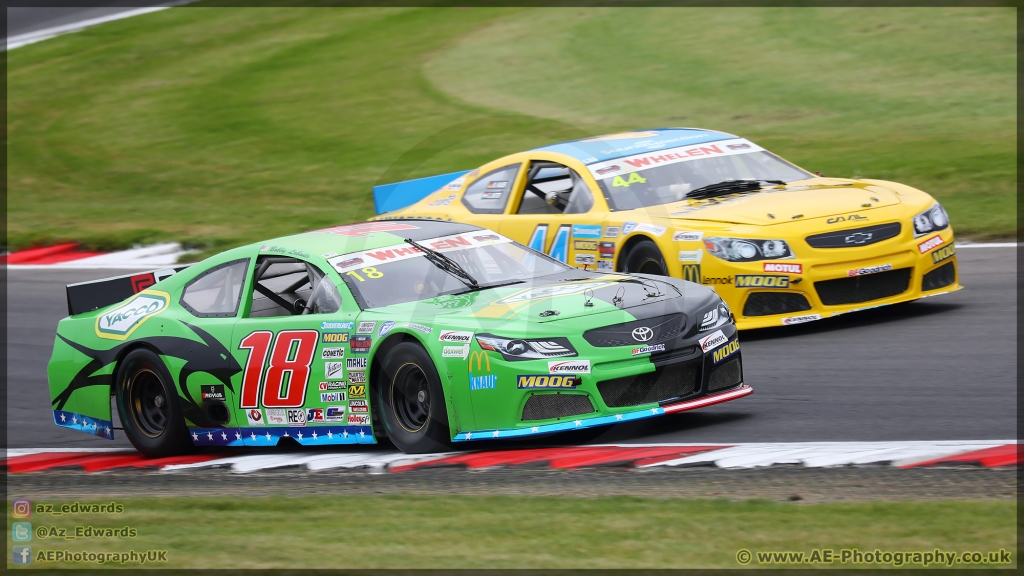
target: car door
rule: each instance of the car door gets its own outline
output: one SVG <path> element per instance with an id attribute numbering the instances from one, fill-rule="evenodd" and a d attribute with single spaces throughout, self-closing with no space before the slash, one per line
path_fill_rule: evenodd
<path id="1" fill-rule="evenodd" d="M 345 361 L 351 357 L 350 342 L 359 308 L 335 275 L 303 259 L 290 256 L 263 255 L 256 259 L 241 318 L 235 324 L 232 335 L 233 353 L 243 369 L 238 376 L 236 412 L 245 445 L 264 446 L 275 445 L 282 438 L 291 438 L 301 444 L 333 444 L 347 442 L 374 442 L 364 385 L 352 399 L 347 380 Z M 350 403 L 355 398 L 361 414 L 350 421 L 352 414 Z"/>
<path id="2" fill-rule="evenodd" d="M 600 218 L 594 215 L 594 197 L 587 183 L 575 170 L 557 162 L 542 160 L 530 160 L 526 173 L 512 196 L 510 213 L 502 221 L 499 228 L 501 233 L 567 264 L 582 268 L 595 269 L 599 258 L 598 252 L 602 229 Z"/>

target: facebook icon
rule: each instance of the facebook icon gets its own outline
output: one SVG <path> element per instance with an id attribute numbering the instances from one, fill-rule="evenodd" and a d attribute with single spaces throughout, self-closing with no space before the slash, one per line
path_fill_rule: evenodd
<path id="1" fill-rule="evenodd" d="M 32 561 L 32 555 L 31 546 L 14 546 L 12 549 L 12 558 L 13 564 L 22 565 L 30 564 Z"/>

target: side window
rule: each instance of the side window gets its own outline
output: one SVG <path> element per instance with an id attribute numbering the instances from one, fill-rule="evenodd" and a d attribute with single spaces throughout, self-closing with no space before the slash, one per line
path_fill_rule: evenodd
<path id="1" fill-rule="evenodd" d="M 503 212 L 521 164 L 514 164 L 493 171 L 483 176 L 467 188 L 462 198 L 463 203 L 472 213 L 489 214 L 499 214 Z"/>
<path id="2" fill-rule="evenodd" d="M 341 297 L 336 286 L 319 268 L 302 260 L 283 256 L 263 256 L 258 259 L 253 280 L 252 305 L 248 317 L 271 317 L 310 314 L 324 314 L 337 312 L 341 307 Z"/>
<path id="3" fill-rule="evenodd" d="M 517 214 L 525 215 L 536 214 L 581 214 L 587 212 L 593 205 L 593 198 L 586 184 L 575 171 L 561 164 L 541 161 L 532 163 L 521 202 L 517 210 Z"/>
<path id="4" fill-rule="evenodd" d="M 237 314 L 243 284 L 249 261 L 247 258 L 222 264 L 211 269 L 189 282 L 184 288 L 180 303 L 193 315 L 199 317 L 231 317 Z"/>

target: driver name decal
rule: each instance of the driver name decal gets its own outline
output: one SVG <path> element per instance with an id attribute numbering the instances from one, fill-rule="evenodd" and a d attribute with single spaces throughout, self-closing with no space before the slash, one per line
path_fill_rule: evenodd
<path id="1" fill-rule="evenodd" d="M 717 157 L 763 151 L 764 149 L 745 139 L 738 138 L 641 153 L 635 155 L 588 165 L 588 168 L 595 179 L 600 180 L 611 178 L 659 166 L 701 159 L 708 157 Z"/>

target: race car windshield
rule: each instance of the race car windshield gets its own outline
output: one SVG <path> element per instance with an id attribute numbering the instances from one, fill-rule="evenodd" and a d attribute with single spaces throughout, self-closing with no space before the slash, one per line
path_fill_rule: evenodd
<path id="1" fill-rule="evenodd" d="M 677 202 L 685 199 L 687 193 L 709 185 L 731 180 L 772 180 L 786 182 L 806 179 L 814 176 L 766 151 L 762 150 L 748 153 L 697 159 L 650 167 L 635 172 L 602 178 L 599 183 L 612 210 L 628 210 Z"/>
<path id="2" fill-rule="evenodd" d="M 404 243 L 396 246 L 347 254 L 330 259 L 331 264 L 344 280 L 362 309 L 377 308 L 467 291 L 467 285 L 458 277 L 432 263 L 415 247 Z M 480 289 L 512 283 L 521 282 L 571 270 L 568 266 L 490 231 L 479 231 L 420 241 L 423 246 L 439 252 L 454 261 L 477 280 Z"/>

